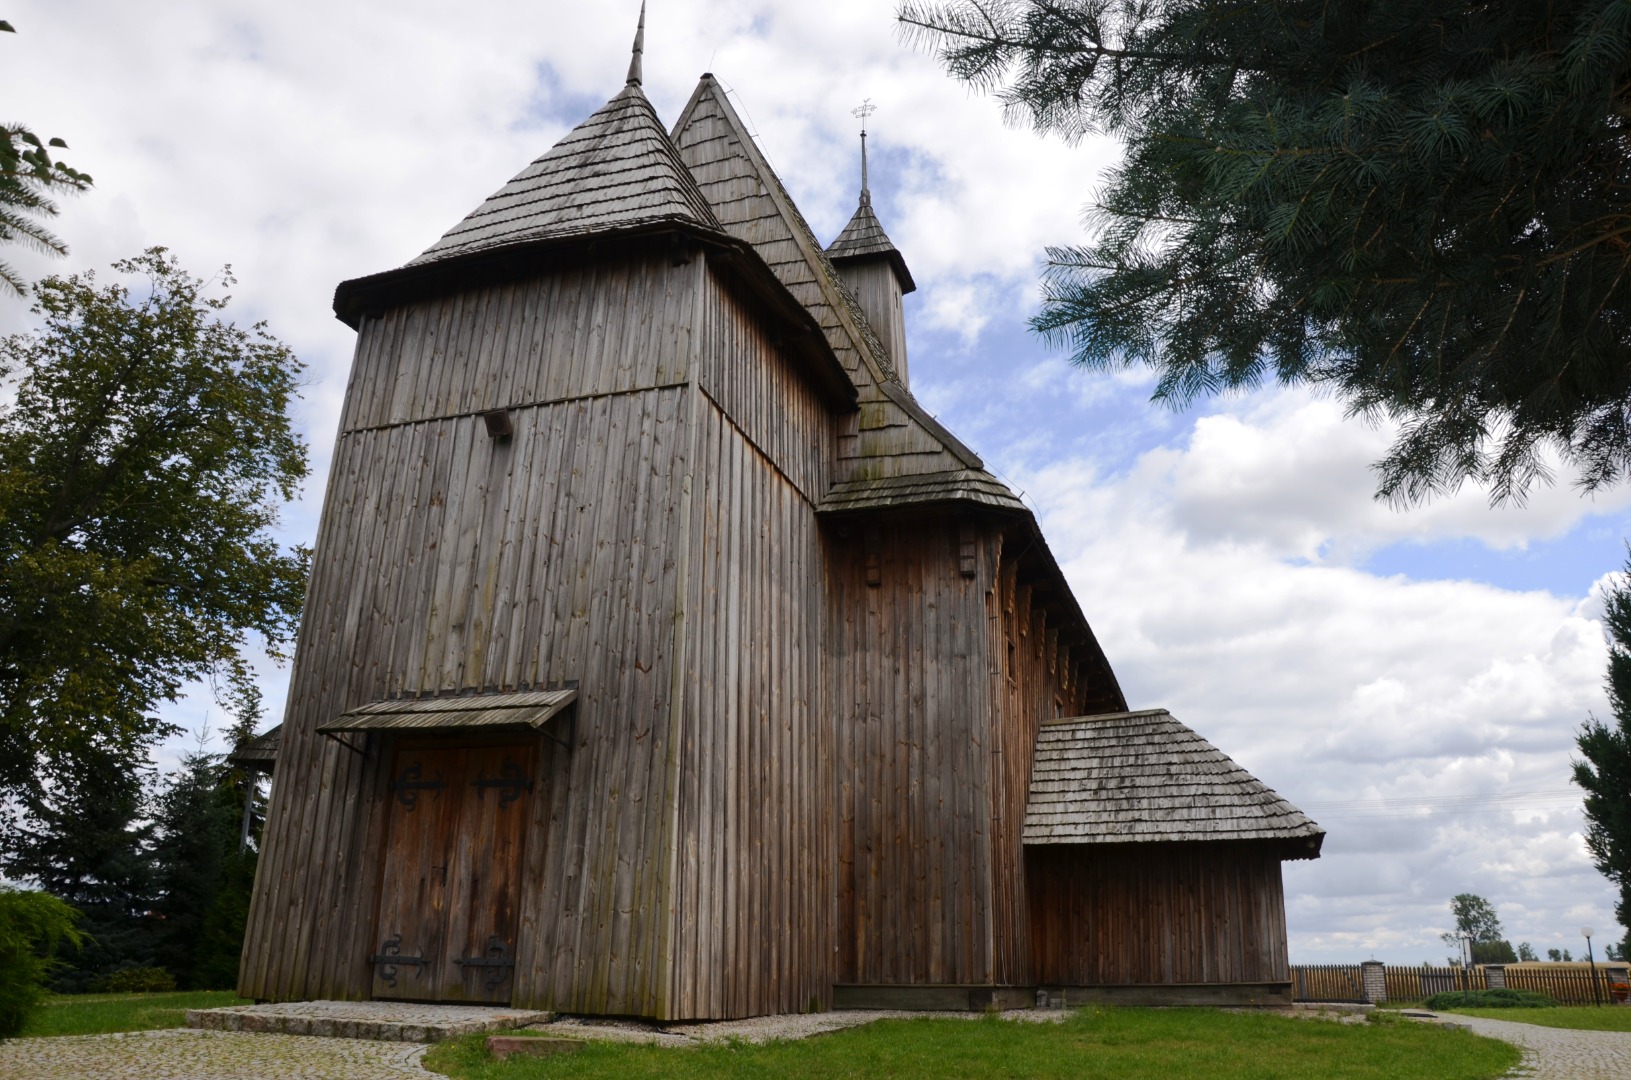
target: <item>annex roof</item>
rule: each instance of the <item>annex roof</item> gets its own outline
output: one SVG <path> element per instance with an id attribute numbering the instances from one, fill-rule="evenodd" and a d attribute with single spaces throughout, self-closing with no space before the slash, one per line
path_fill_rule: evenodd
<path id="1" fill-rule="evenodd" d="M 633 82 L 463 219 L 407 266 L 413 266 L 535 241 L 645 229 L 662 224 L 681 224 L 715 232 L 724 232 L 637 81 Z"/>
<path id="2" fill-rule="evenodd" d="M 281 723 L 257 737 L 248 741 L 228 754 L 227 758 L 230 763 L 246 769 L 259 769 L 271 771 L 275 766 L 281 744 Z"/>
<path id="3" fill-rule="evenodd" d="M 1037 740 L 1023 838 L 1026 845 L 1243 840 L 1288 842 L 1288 858 L 1317 858 L 1325 830 L 1165 710 L 1143 710 L 1044 722 Z"/>

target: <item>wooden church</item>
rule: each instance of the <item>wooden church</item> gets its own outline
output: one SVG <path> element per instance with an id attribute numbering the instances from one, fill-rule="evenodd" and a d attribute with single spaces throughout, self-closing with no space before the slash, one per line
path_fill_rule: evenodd
<path id="1" fill-rule="evenodd" d="M 863 193 L 852 221 L 823 249 L 711 74 L 667 131 L 642 92 L 639 35 L 625 89 L 407 265 L 338 286 L 335 313 L 358 332 L 280 740 L 238 990 L 248 998 L 483 1002 L 660 1019 L 725 1018 L 853 1005 L 990 1006 L 1032 1001 L 1038 989 L 1183 1000 L 1279 1000 L 1289 987 L 1281 860 L 1318 857 L 1322 830 L 1165 711 L 1130 711 L 1107 659 L 1027 507 L 912 397 L 902 299 L 915 282 Z"/>

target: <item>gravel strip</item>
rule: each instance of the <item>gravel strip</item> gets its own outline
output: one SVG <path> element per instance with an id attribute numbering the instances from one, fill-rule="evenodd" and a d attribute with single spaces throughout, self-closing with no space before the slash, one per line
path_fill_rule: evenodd
<path id="1" fill-rule="evenodd" d="M 440 1076 L 420 1066 L 425 1046 L 365 1040 L 183 1029 L 116 1034 L 23 1039 L 0 1044 L 0 1078 L 39 1080 L 399 1080 Z"/>

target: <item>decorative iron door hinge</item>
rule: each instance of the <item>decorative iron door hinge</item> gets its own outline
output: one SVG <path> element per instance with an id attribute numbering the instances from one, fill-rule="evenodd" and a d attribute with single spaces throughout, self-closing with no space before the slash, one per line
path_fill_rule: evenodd
<path id="1" fill-rule="evenodd" d="M 507 945 L 496 935 L 491 935 L 488 941 L 484 956 L 460 958 L 457 962 L 461 967 L 484 967 L 490 969 L 484 983 L 487 990 L 495 990 L 508 978 L 513 974 L 515 963 Z"/>
<path id="2" fill-rule="evenodd" d="M 415 978 L 422 976 L 422 968 L 428 964 L 423 956 L 402 956 L 400 947 L 402 936 L 400 932 L 383 941 L 379 953 L 369 956 L 369 962 L 377 967 L 377 976 L 389 987 L 396 987 L 399 966 L 411 966 L 415 968 Z"/>
<path id="3" fill-rule="evenodd" d="M 447 786 L 442 777 L 441 771 L 437 769 L 434 780 L 423 779 L 422 763 L 416 762 L 405 767 L 391 785 L 392 791 L 396 793 L 398 801 L 410 812 L 416 808 L 419 792 L 430 791 L 435 798 L 439 798 L 440 792 Z"/>
<path id="4" fill-rule="evenodd" d="M 500 777 L 492 779 L 487 778 L 483 769 L 472 784 L 477 788 L 478 798 L 484 798 L 485 790 L 491 788 L 500 788 L 499 808 L 501 809 L 520 798 L 524 790 L 530 793 L 533 789 L 533 781 L 527 778 L 523 766 L 511 761 L 504 761 L 501 767 Z"/>

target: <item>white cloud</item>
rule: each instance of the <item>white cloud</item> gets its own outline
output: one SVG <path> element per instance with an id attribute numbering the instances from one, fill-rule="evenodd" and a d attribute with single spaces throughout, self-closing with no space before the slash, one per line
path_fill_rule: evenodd
<path id="1" fill-rule="evenodd" d="M 1281 401 L 1255 413 L 1258 428 L 1235 413 L 1203 418 L 1187 442 L 1146 452 L 1126 473 L 1107 473 L 1090 460 L 1057 460 L 1009 469 L 1041 505 L 1044 527 L 1134 707 L 1166 706 L 1295 803 L 1306 804 L 1330 831 L 1323 860 L 1286 867 L 1296 954 L 1336 958 L 1372 950 L 1405 963 L 1440 957 L 1435 938 L 1453 893 L 1479 891 L 1500 907 L 1515 938 L 1549 943 L 1577 920 L 1570 905 L 1584 904 L 1598 922 L 1610 924 L 1608 889 L 1585 857 L 1577 802 L 1554 794 L 1495 805 L 1444 806 L 1446 796 L 1568 791 L 1573 732 L 1590 711 L 1605 712 L 1600 684 L 1606 655 L 1600 629 L 1580 599 L 1504 590 L 1473 582 L 1384 579 L 1338 563 L 1290 559 L 1346 539 L 1368 544 L 1388 530 L 1360 487 L 1346 500 L 1321 496 L 1319 486 L 1350 465 L 1363 473 L 1365 439 L 1326 421 L 1319 403 Z M 1486 528 L 1481 509 L 1442 514 L 1419 527 L 1426 536 Z M 1361 803 L 1377 809 L 1319 812 L 1319 805 Z M 1328 452 L 1332 443 L 1354 443 L 1356 452 Z"/>

